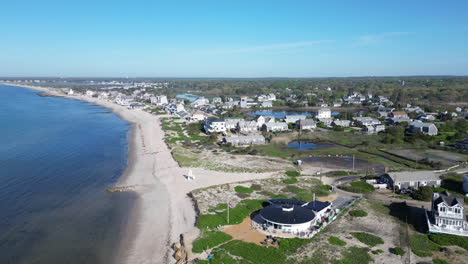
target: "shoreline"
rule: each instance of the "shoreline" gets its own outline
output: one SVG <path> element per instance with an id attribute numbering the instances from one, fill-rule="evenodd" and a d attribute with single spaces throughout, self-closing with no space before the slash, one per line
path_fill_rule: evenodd
<path id="1" fill-rule="evenodd" d="M 116 254 L 116 263 L 175 263 L 171 247 L 174 242 L 179 242 L 182 234 L 199 230 L 195 226 L 196 213 L 192 199 L 188 195 L 192 190 L 222 184 L 254 179 L 271 178 L 276 173 L 231 173 L 207 170 L 202 168 L 191 168 L 196 178 L 194 181 L 187 181 L 184 176 L 190 168 L 181 168 L 174 159 L 164 140 L 165 135 L 162 129 L 159 117 L 141 110 L 131 110 L 110 101 L 79 95 L 69 96 L 60 92 L 56 88 L 4 83 L 6 85 L 18 86 L 44 92 L 51 95 L 93 103 L 109 109 L 131 125 L 128 137 L 128 150 L 127 167 L 117 182 L 116 187 L 131 186 L 138 198 L 128 217 L 128 225 L 125 231 Z"/>

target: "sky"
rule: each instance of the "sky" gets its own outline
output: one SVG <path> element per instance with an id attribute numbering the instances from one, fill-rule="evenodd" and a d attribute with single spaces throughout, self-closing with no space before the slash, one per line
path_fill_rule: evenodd
<path id="1" fill-rule="evenodd" d="M 372 0 L 325 0 L 216 0 L 169 1 L 147 0 L 120 1 L 94 0 L 67 1 L 43 0 L 26 0 L 22 1 L 3 1 L 1 5 L 0 22 L 0 77 L 25 77 L 29 76 L 46 77 L 337 77 L 360 76 L 435 75 L 468 75 L 468 0 L 435 1 L 405 0 L 380 1 Z"/>

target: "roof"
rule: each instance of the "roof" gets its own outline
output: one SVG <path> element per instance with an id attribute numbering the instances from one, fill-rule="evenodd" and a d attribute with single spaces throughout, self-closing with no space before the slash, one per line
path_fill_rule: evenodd
<path id="1" fill-rule="evenodd" d="M 264 125 L 268 127 L 286 127 L 288 126 L 287 123 L 283 122 L 273 122 L 269 123 L 265 123 Z"/>
<path id="2" fill-rule="evenodd" d="M 443 192 L 434 194 L 434 198 L 435 198 L 433 202 L 436 205 L 440 204 L 442 202 L 450 206 L 454 206 L 458 204 L 462 207 L 464 206 L 464 200 L 463 198 L 449 193 L 450 192 L 445 191 Z"/>
<path id="3" fill-rule="evenodd" d="M 292 225 L 297 224 L 301 224 L 306 223 L 311 221 L 315 218 L 315 214 L 309 209 L 296 205 L 272 205 L 262 209 L 260 212 L 261 217 L 269 221 L 281 224 L 290 224 Z"/>
<path id="4" fill-rule="evenodd" d="M 325 208 L 331 205 L 331 202 L 325 201 L 327 202 L 317 201 L 318 200 L 310 202 L 305 206 L 305 207 L 316 212 L 319 212 Z"/>
<path id="5" fill-rule="evenodd" d="M 430 123 L 426 123 L 417 121 L 413 121 L 415 122 L 410 123 L 410 126 L 417 127 L 428 127 L 435 124 Z"/>
<path id="6" fill-rule="evenodd" d="M 299 200 L 283 199 L 272 199 L 268 201 L 268 202 L 273 205 L 297 205 L 302 206 L 307 203 L 307 202 Z"/>
<path id="7" fill-rule="evenodd" d="M 387 173 L 391 179 L 395 182 L 410 181 L 433 181 L 440 180 L 440 178 L 435 172 L 431 171 L 406 171 L 404 172 L 391 172 Z"/>
<path id="8" fill-rule="evenodd" d="M 391 113 L 394 115 L 407 115 L 407 113 L 403 111 L 395 111 Z"/>
<path id="9" fill-rule="evenodd" d="M 300 125 L 315 125 L 315 121 L 311 119 L 303 119 L 299 120 Z"/>

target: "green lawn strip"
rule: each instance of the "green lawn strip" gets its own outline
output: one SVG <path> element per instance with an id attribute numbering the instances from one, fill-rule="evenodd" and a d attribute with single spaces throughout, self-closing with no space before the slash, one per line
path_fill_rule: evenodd
<path id="1" fill-rule="evenodd" d="M 432 262 L 433 260 L 433 264 L 448 264 L 450 263 L 446 261 L 441 259 L 433 259 Z"/>
<path id="2" fill-rule="evenodd" d="M 345 246 L 346 244 L 346 242 L 337 237 L 333 236 L 330 236 L 328 240 L 330 244 L 340 246 Z"/>
<path id="3" fill-rule="evenodd" d="M 428 236 L 430 240 L 441 246 L 458 246 L 465 249 L 466 250 L 468 250 L 468 237 L 465 237 L 447 234 L 430 234 Z"/>
<path id="4" fill-rule="evenodd" d="M 350 215 L 354 217 L 364 217 L 368 215 L 368 213 L 366 211 L 362 210 L 355 209 L 357 210 L 353 210 L 349 212 Z"/>
<path id="5" fill-rule="evenodd" d="M 410 237 L 410 245 L 412 252 L 416 255 L 420 257 L 427 257 L 432 256 L 431 250 L 432 251 L 439 251 L 441 247 L 429 239 L 427 235 L 425 235 L 415 234 Z"/>
<path id="6" fill-rule="evenodd" d="M 248 243 L 238 240 L 234 240 L 221 246 L 220 248 L 226 250 L 230 254 L 242 258 L 241 263 L 264 264 L 281 264 L 286 263 L 286 256 L 282 253 L 280 249 L 272 247 L 265 247 L 257 245 L 252 243 Z M 217 258 L 215 254 L 214 259 Z"/>
<path id="7" fill-rule="evenodd" d="M 234 190 L 238 193 L 243 193 L 248 194 L 253 192 L 253 189 L 248 187 L 241 186 L 239 185 L 240 186 L 235 186 Z"/>
<path id="8" fill-rule="evenodd" d="M 333 264 L 367 264 L 372 262 L 373 260 L 366 249 L 353 246 L 353 247 L 348 248 L 347 250 L 342 253 L 342 259 L 334 261 Z"/>
<path id="9" fill-rule="evenodd" d="M 380 244 L 384 244 L 384 243 L 383 239 L 377 236 L 373 235 L 369 233 L 361 232 L 352 232 L 351 235 L 353 236 L 361 242 L 371 247 L 373 247 Z"/>
<path id="10" fill-rule="evenodd" d="M 351 182 L 350 185 L 346 185 L 340 186 L 340 188 L 346 191 L 356 193 L 366 193 L 373 192 L 375 189 L 372 185 L 363 181 L 353 181 L 355 182 Z"/>
<path id="11" fill-rule="evenodd" d="M 283 179 L 282 182 L 286 184 L 294 184 L 298 182 L 297 178 L 286 178 L 288 179 Z"/>
<path id="12" fill-rule="evenodd" d="M 229 211 L 230 215 L 229 220 L 229 224 L 239 224 L 248 216 L 253 212 L 257 210 L 262 208 L 262 204 L 266 200 L 260 200 L 249 199 L 243 200 L 237 204 L 235 208 L 230 208 Z M 215 213 L 217 214 L 208 214 L 200 215 L 197 221 L 197 226 L 201 229 L 211 228 L 215 228 L 219 226 L 227 225 L 227 209 L 226 211 Z"/>
<path id="13" fill-rule="evenodd" d="M 285 174 L 290 177 L 296 177 L 300 176 L 300 172 L 296 171 L 286 171 Z"/>
<path id="14" fill-rule="evenodd" d="M 396 248 L 391 248 L 390 251 L 392 253 L 399 256 L 403 256 L 406 252 L 403 248 L 399 247 L 394 247 Z"/>
<path id="15" fill-rule="evenodd" d="M 232 239 L 232 236 L 229 235 L 223 232 L 217 231 L 205 231 L 193 242 L 193 246 L 192 251 L 195 253 L 200 253 L 204 251 L 205 250 L 212 248 Z"/>

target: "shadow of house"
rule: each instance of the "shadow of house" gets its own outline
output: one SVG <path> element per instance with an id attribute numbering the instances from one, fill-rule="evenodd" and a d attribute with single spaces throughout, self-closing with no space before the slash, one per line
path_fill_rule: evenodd
<path id="1" fill-rule="evenodd" d="M 400 220 L 401 222 L 406 223 L 414 230 L 421 233 L 427 233 L 428 231 L 426 220 L 425 212 L 426 208 L 410 206 L 405 202 L 395 202 L 388 205 L 386 205 L 390 210 L 389 214 L 394 217 Z"/>

